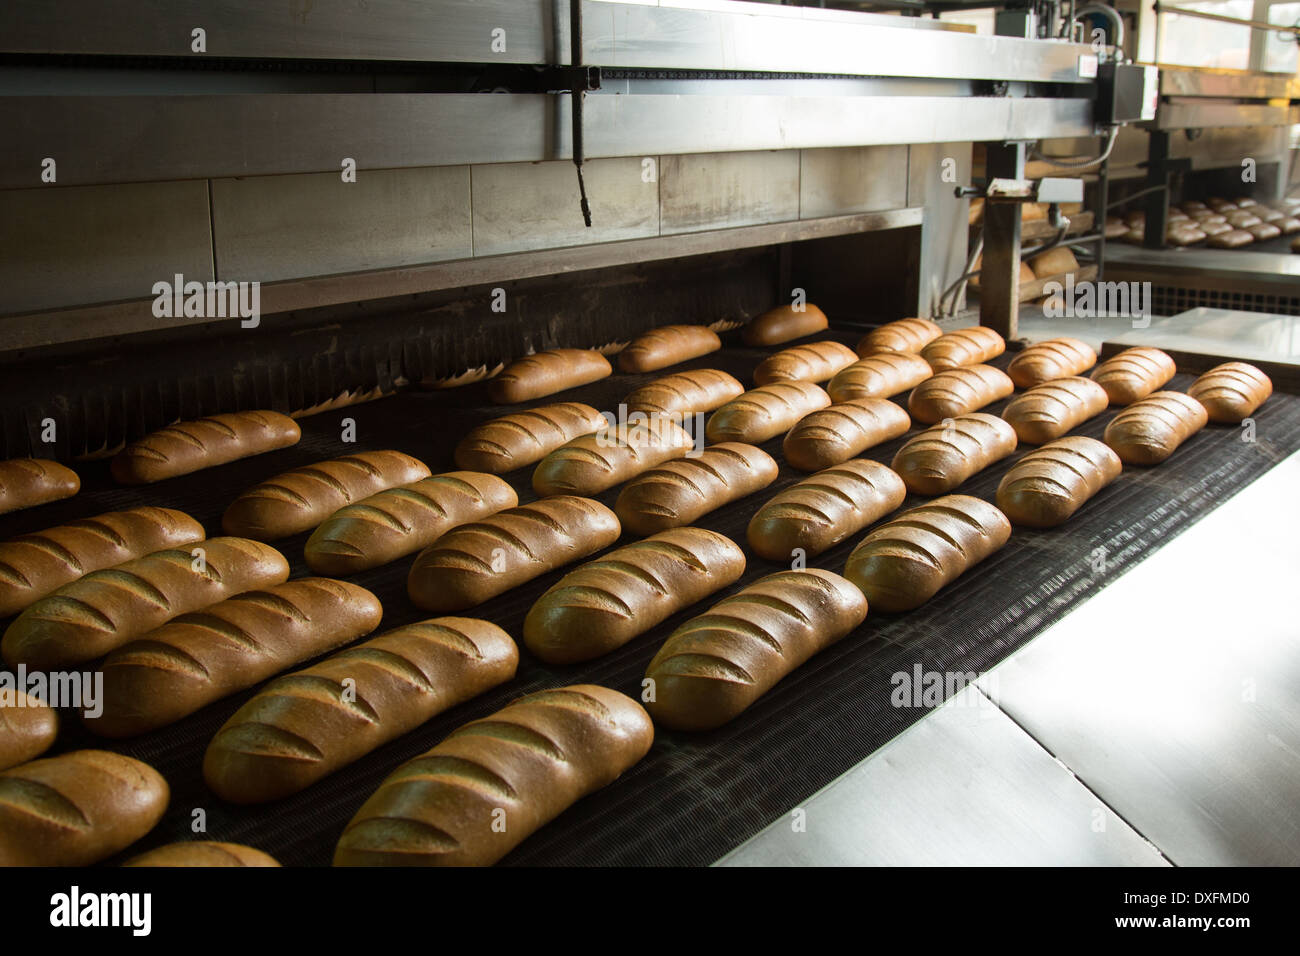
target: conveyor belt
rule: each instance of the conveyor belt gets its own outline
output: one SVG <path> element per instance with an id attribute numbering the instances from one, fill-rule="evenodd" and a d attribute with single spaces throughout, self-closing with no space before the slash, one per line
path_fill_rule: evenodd
<path id="1" fill-rule="evenodd" d="M 1155 469 L 1129 468 L 1064 527 L 1048 532 L 1015 529 L 1009 546 L 916 611 L 901 616 L 871 613 L 861 629 L 805 665 L 728 726 L 707 734 L 659 733 L 650 756 L 611 787 L 581 802 L 518 848 L 506 864 L 709 864 L 858 762 L 926 713 L 891 705 L 891 675 L 919 664 L 926 670 L 973 672 L 987 669 L 1300 446 L 1300 397 L 1277 393 L 1257 414 L 1257 442 L 1243 443 L 1235 426 L 1211 426 Z M 708 603 L 682 613 L 608 657 L 567 669 L 544 666 L 523 651 L 517 680 L 437 718 L 295 797 L 250 809 L 226 806 L 203 787 L 200 770 L 203 751 L 216 730 L 253 692 L 230 697 L 167 729 L 131 741 L 103 743 L 68 718 L 55 751 L 101 745 L 146 760 L 164 774 L 172 787 L 172 802 L 161 824 L 126 855 L 170 841 L 192 839 L 193 810 L 206 811 L 206 838 L 249 843 L 291 864 L 326 864 L 345 822 L 394 766 L 434 745 L 455 727 L 540 688 L 578 682 L 596 682 L 636 695 L 646 665 L 669 631 Z M 84 491 L 74 499 L 2 519 L 3 537 L 118 508 L 148 503 L 187 509 L 218 535 L 222 509 L 239 490 L 283 470 L 353 451 L 393 447 L 423 458 L 435 472 L 452 468 L 450 449 L 471 426 L 505 411 L 487 403 L 483 385 L 453 391 L 411 393 L 305 419 L 299 446 L 143 489 L 114 488 L 103 464 L 80 467 Z M 427 617 L 409 604 L 403 590 L 409 559 L 352 578 L 382 597 L 385 629 Z M 758 495 L 719 510 L 700 523 L 742 543 L 749 516 L 770 495 L 805 476 L 783 464 L 777 483 Z M 564 573 L 557 571 L 473 611 L 518 635 L 529 604 Z M 658 375 L 620 375 L 562 395 L 610 410 L 632 389 Z M 733 332 L 724 351 L 668 371 L 692 367 L 720 367 L 747 381 L 764 351 L 740 347 Z M 1014 456 L 982 473 L 959 490 L 989 499 Z M 840 572 L 855 541 L 846 542 L 810 562 Z M 305 575 L 302 535 L 277 544 L 291 559 L 294 576 Z M 748 572 L 733 590 L 780 567 L 750 556 Z M 357 444 L 338 442 L 340 418 L 357 420 Z M 904 438 L 873 449 L 867 456 L 888 463 Z M 533 499 L 526 469 L 510 477 L 524 501 Z M 1076 431 L 1100 438 L 1109 412 Z M 1151 595 L 1151 601 L 1188 600 L 1192 595 Z M 1185 390 L 1192 377 L 1180 374 L 1169 387 Z M 780 458 L 780 438 L 763 447 Z M 1092 568 L 1103 548 L 1106 570 Z M 601 497 L 612 505 L 617 489 Z"/>

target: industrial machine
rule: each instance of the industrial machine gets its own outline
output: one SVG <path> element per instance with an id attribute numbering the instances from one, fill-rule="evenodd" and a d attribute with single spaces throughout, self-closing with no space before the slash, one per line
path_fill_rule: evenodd
<path id="1" fill-rule="evenodd" d="M 757 314 L 793 300 L 817 303 L 847 345 L 872 326 L 913 314 L 992 326 L 1009 340 L 1037 337 L 1019 280 L 1022 253 L 1065 243 L 1089 252 L 1090 277 L 1155 281 L 1157 314 L 1171 314 L 1248 286 L 1236 307 L 1300 316 L 1300 274 L 1281 251 L 1229 275 L 1191 251 L 1116 246 L 1100 235 L 1108 207 L 1141 189 L 1154 248 L 1170 196 L 1251 139 L 1259 195 L 1283 196 L 1290 185 L 1288 128 L 1300 120 L 1300 83 L 1282 75 L 1165 68 L 1137 48 L 1148 36 L 1109 5 L 1033 2 L 998 10 L 994 35 L 937 17 L 980 4 L 910 3 L 804 5 L 706 0 L 374 0 L 347 2 L 8 0 L 0 17 L 0 428 L 0 458 L 36 456 L 80 463 L 86 497 L 104 509 L 151 499 L 110 482 L 104 459 L 140 435 L 184 418 L 270 407 L 300 419 L 304 441 L 284 451 L 171 483 L 167 500 L 213 526 L 227 499 L 270 473 L 361 448 L 401 448 L 446 471 L 456 438 L 491 413 L 481 384 L 514 357 L 553 347 L 614 349 L 648 329 L 673 322 L 708 323 L 724 333 L 725 349 L 709 362 L 746 380 L 761 353 L 726 335 Z M 718 860 L 915 725 L 929 708 L 890 705 L 890 676 L 916 668 L 984 673 L 1212 506 L 1300 447 L 1300 404 L 1281 376 L 1257 446 L 1221 434 L 1185 454 L 1186 471 L 1152 473 L 1058 537 L 1029 533 L 1034 546 L 1003 557 L 913 615 L 869 618 L 869 639 L 835 649 L 780 686 L 768 708 L 707 736 L 667 735 L 642 765 L 532 839 L 510 859 L 523 863 L 707 864 Z M 195 774 L 203 745 L 242 697 L 119 748 L 156 761 L 173 786 L 173 803 L 155 841 L 187 837 L 192 807 L 205 807 L 210 837 L 253 841 L 288 863 L 326 863 L 340 827 L 391 767 L 433 745 L 468 714 L 445 715 L 273 811 L 219 805 Z M 579 680 L 634 688 L 657 638 L 584 668 L 554 670 L 525 659 L 515 683 L 472 704 L 475 717 L 528 690 Z M 1111 829 L 1089 846 L 1095 862 L 1160 862 L 1130 815 L 1108 811 Z M 386 628 L 422 617 L 404 602 L 402 568 L 358 578 L 384 599 Z M 482 615 L 514 627 L 551 577 L 493 601 Z M 9 520 L 3 538 L 81 515 L 85 501 Z M 641 380 L 621 375 L 573 395 L 605 410 Z M 1033 786 L 1003 777 L 1004 792 L 1047 794 L 1067 783 L 1035 763 Z M 781 832 L 747 861 L 801 860 Z M 1294 861 L 1295 838 L 1236 859 Z M 743 540 L 743 507 L 707 525 Z M 979 243 L 979 306 L 964 302 Z M 1051 799 L 1028 796 L 1018 812 L 1047 814 Z M 1025 203 L 1048 206 L 1046 220 L 1022 222 Z M 824 556 L 826 568 L 843 564 L 850 542 Z M 979 229 L 969 230 L 971 200 L 984 204 Z M 997 475 L 986 475 L 968 493 L 990 494 Z M 755 560 L 744 580 L 778 569 Z M 301 540 L 285 548 L 301 574 Z M 1055 810 L 1085 804 L 1075 790 Z"/>

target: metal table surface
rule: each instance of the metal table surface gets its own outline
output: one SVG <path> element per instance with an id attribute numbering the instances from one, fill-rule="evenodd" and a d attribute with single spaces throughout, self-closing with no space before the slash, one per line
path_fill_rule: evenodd
<path id="1" fill-rule="evenodd" d="M 1300 627 L 1293 590 L 1300 577 L 1300 499 L 1300 454 L 1295 454 L 1053 625 L 949 702 L 805 802 L 803 833 L 784 816 L 720 861 L 722 865 L 849 864 L 1057 864 L 1295 865 L 1300 862 Z"/>

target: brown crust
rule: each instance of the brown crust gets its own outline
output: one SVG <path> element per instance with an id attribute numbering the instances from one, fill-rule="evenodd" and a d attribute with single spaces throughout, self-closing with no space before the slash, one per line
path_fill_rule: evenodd
<path id="1" fill-rule="evenodd" d="M 0 461 L 0 514 L 28 508 L 71 497 L 80 490 L 80 480 L 76 473 L 58 462 L 46 459 L 22 458 Z"/>
<path id="2" fill-rule="evenodd" d="M 123 867 L 246 868 L 277 868 L 281 865 L 271 856 L 259 850 L 245 845 L 211 841 L 194 841 L 169 844 L 155 849 L 127 861 Z"/>
<path id="3" fill-rule="evenodd" d="M 122 484 L 133 485 L 151 483 L 201 470 L 296 444 L 301 438 L 301 430 L 294 419 L 268 409 L 216 415 L 192 421 L 177 422 L 128 445 L 114 457 L 110 467 L 114 478 Z"/>
<path id="4" fill-rule="evenodd" d="M 706 425 L 706 435 L 711 442 L 736 441 L 752 444 L 759 444 L 787 431 L 808 413 L 832 404 L 825 391 L 815 384 L 804 382 L 780 382 L 751 390 L 724 405 L 712 414 Z"/>
<path id="5" fill-rule="evenodd" d="M 944 494 L 953 490 L 980 471 L 1014 452 L 1017 444 L 1016 434 L 1010 425 L 999 417 L 981 413 L 974 413 L 947 420 L 924 431 L 907 442 L 894 457 L 891 467 L 902 478 L 908 489 L 915 494 L 931 496 Z"/>
<path id="6" fill-rule="evenodd" d="M 1169 355 L 1158 349 L 1146 347 L 1134 347 L 1119 353 L 1103 362 L 1089 376 L 1106 390 L 1110 405 L 1128 405 L 1152 393 L 1168 382 L 1176 372 L 1176 365 Z"/>
<path id="7" fill-rule="evenodd" d="M 818 471 L 846 461 L 877 445 L 905 434 L 911 428 L 911 420 L 901 406 L 883 398 L 863 398 L 836 404 L 805 416 L 784 437 L 783 450 L 786 461 L 795 468 L 809 472 Z"/>
<path id="8" fill-rule="evenodd" d="M 1061 437 L 1079 425 L 1106 410 L 1109 401 L 1105 390 L 1091 378 L 1071 377 L 1057 379 L 1035 386 L 1009 402 L 1001 416 L 1012 425 L 1021 443 L 1040 445 Z"/>
<path id="9" fill-rule="evenodd" d="M 745 388 L 737 379 L 727 373 L 710 368 L 676 373 L 639 387 L 627 395 L 624 401 L 629 413 L 654 414 L 664 416 L 680 416 L 711 411 L 743 394 Z"/>
<path id="10" fill-rule="evenodd" d="M 993 329 L 981 326 L 975 326 L 946 333 L 925 346 L 921 354 L 935 372 L 966 366 L 981 364 L 1003 353 L 1006 347 L 1005 340 Z"/>
<path id="11" fill-rule="evenodd" d="M 597 431 L 606 426 L 607 420 L 596 408 L 585 404 L 573 402 L 547 405 L 496 418 L 472 429 L 457 445 L 454 456 L 457 466 L 464 470 L 501 474 L 534 464 L 556 448 L 578 437 Z"/>
<path id="12" fill-rule="evenodd" d="M 1061 337 L 1032 344 L 1017 354 L 1008 365 L 1006 372 L 1016 386 L 1025 389 L 1053 380 L 1079 375 L 1094 365 L 1097 360 L 1097 355 L 1090 345 L 1078 339 L 1067 337 Z"/>
<path id="13" fill-rule="evenodd" d="M 1273 391 L 1271 379 L 1257 368 L 1244 362 L 1228 362 L 1213 368 L 1199 377 L 1188 390 L 1188 394 L 1199 401 L 1205 408 L 1210 421 L 1236 424 L 1252 414 L 1266 401 Z"/>
<path id="14" fill-rule="evenodd" d="M 827 329 L 829 324 L 827 318 L 819 307 L 807 303 L 801 311 L 796 311 L 792 305 L 785 305 L 774 308 L 751 320 L 742 330 L 742 341 L 750 347 L 777 345 Z"/>
<path id="15" fill-rule="evenodd" d="M 1208 423 L 1208 413 L 1200 402 L 1184 393 L 1162 390 L 1122 410 L 1107 426 L 1104 436 L 1105 440 L 1125 464 L 1154 465 L 1163 462 L 1187 439 L 1203 428 Z"/>
<path id="16" fill-rule="evenodd" d="M 0 706 L 0 771 L 25 763 L 38 757 L 52 746 L 57 736 L 59 724 L 57 712 L 41 699 L 27 694 L 21 690 L 15 690 L 13 703 Z"/>
<path id="17" fill-rule="evenodd" d="M 970 413 L 1012 394 L 1015 385 L 1003 371 L 989 365 L 975 365 L 952 369 L 938 373 L 913 389 L 909 396 L 908 409 L 914 419 L 928 424 Z"/>
<path id="18" fill-rule="evenodd" d="M 1013 524 L 1037 528 L 1055 527 L 1069 519 L 1076 510 L 1121 474 L 1120 458 L 1105 444 L 1092 438 L 1072 436 L 1053 441 L 1020 458 L 1005 474 L 996 491 L 997 505 Z"/>
<path id="19" fill-rule="evenodd" d="M 718 335 L 705 325 L 669 325 L 653 329 L 636 338 L 619 353 L 618 363 L 621 371 L 629 373 L 641 373 L 650 372 L 711 353 L 721 348 L 721 341 Z"/>
<path id="20" fill-rule="evenodd" d="M 916 317 L 909 317 L 884 324 L 868 333 L 859 340 L 855 350 L 859 356 L 864 358 L 877 353 L 896 352 L 919 353 L 924 346 L 942 335 L 942 329 L 935 323 L 927 319 Z"/>
<path id="21" fill-rule="evenodd" d="M 831 378 L 842 369 L 856 362 L 859 358 L 854 351 L 841 343 L 832 341 L 823 341 L 793 347 L 777 353 L 763 360 L 757 367 L 754 374 L 754 382 L 759 386 L 781 381 L 803 381 L 819 383 Z"/>
<path id="22" fill-rule="evenodd" d="M 827 390 L 833 402 L 839 403 L 862 398 L 887 398 L 913 388 L 934 374 L 928 363 L 917 354 L 904 352 L 882 352 L 867 357 L 841 370 L 830 381 Z"/>
<path id="23" fill-rule="evenodd" d="M 770 485 L 777 478 L 778 466 L 773 458 L 755 446 L 739 443 L 720 443 L 707 448 L 699 455 L 679 458 L 644 472 L 627 483 L 619 493 L 614 509 L 625 531 L 643 536 L 690 524 L 716 509 L 754 493 Z"/>
<path id="24" fill-rule="evenodd" d="M 580 437 L 551 452 L 537 465 L 532 477 L 532 488 L 540 496 L 575 494 L 585 496 L 598 494 L 634 477 L 648 469 L 685 454 L 694 446 L 691 436 L 670 419 L 654 419 L 645 423 L 629 424 Z"/>
<path id="25" fill-rule="evenodd" d="M 493 402 L 500 404 L 515 404 L 538 399 L 608 377 L 614 371 L 608 360 L 598 351 L 586 349 L 552 349 L 515 360 L 489 383 L 489 394 Z"/>

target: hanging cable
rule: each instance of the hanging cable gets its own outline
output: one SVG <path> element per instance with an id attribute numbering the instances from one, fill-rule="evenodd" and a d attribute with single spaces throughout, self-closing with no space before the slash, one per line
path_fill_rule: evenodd
<path id="1" fill-rule="evenodd" d="M 584 172 L 583 106 L 587 84 L 579 78 L 581 73 L 583 41 L 581 0 L 570 0 L 571 61 L 573 69 L 573 80 L 571 93 L 572 145 L 573 162 L 576 168 L 580 193 L 580 204 L 585 226 L 590 228 L 592 224 L 591 210 L 585 188 Z"/>
<path id="2" fill-rule="evenodd" d="M 1057 159 L 1045 156 L 1036 147 L 1032 153 L 1033 158 L 1059 168 L 1077 170 L 1084 169 L 1104 162 L 1108 160 L 1115 146 L 1119 127 L 1117 126 L 1111 129 L 1106 147 L 1099 157 L 1083 160 L 1067 160 Z"/>

